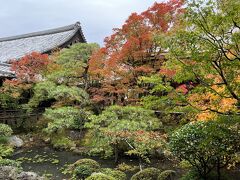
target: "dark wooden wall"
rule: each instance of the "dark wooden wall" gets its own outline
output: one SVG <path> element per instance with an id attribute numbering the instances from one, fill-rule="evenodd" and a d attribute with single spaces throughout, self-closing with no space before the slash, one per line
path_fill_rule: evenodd
<path id="1" fill-rule="evenodd" d="M 38 109 L 33 111 L 34 112 L 28 113 L 26 112 L 28 111 L 21 109 L 0 109 L 0 123 L 8 124 L 9 125 L 13 128 L 17 128 L 22 126 L 24 125 L 29 126 L 27 125 L 32 125 L 36 122 L 38 121 L 41 116 L 43 112 L 42 109 Z"/>

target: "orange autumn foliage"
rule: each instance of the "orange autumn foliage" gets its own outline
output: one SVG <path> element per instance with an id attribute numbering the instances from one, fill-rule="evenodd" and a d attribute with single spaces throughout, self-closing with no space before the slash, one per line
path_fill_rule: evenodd
<path id="1" fill-rule="evenodd" d="M 9 94 L 11 97 L 16 98 L 22 98 L 22 94 L 25 92 L 26 94 L 31 93 L 27 91 L 30 90 L 34 83 L 35 83 L 42 79 L 42 75 L 47 69 L 48 64 L 49 65 L 50 61 L 47 54 L 42 54 L 35 52 L 32 53 L 27 55 L 23 57 L 18 60 L 12 60 L 11 63 L 11 70 L 15 72 L 16 78 L 9 80 L 8 79 L 4 81 L 3 86 L 0 91 Z"/>
<path id="2" fill-rule="evenodd" d="M 197 114 L 197 119 L 200 120 L 211 120 L 216 118 L 218 114 L 227 114 L 233 112 L 237 112 L 239 111 L 236 105 L 237 104 L 237 100 L 233 98 L 229 98 L 223 97 L 214 93 L 208 92 L 204 93 L 200 93 L 202 94 L 197 93 L 191 94 L 188 98 L 189 101 L 192 105 L 201 111 L 198 113 Z M 222 91 L 222 88 L 221 90 L 218 91 Z"/>
<path id="3" fill-rule="evenodd" d="M 162 59 L 159 57 L 163 50 L 154 40 L 156 34 L 163 34 L 167 35 L 174 27 L 178 22 L 179 15 L 182 13 L 182 0 L 172 0 L 162 3 L 156 3 L 151 7 L 140 14 L 132 13 L 121 28 L 117 28 L 113 30 L 113 34 L 110 36 L 105 38 L 104 43 L 105 41 L 104 47 L 91 56 L 89 63 L 89 69 L 88 71 L 92 80 L 97 81 L 97 88 L 94 87 L 90 89 L 91 94 L 94 94 L 92 98 L 96 103 L 104 100 L 105 104 L 126 104 L 138 102 L 140 95 L 145 91 L 143 87 L 139 87 L 138 82 L 138 78 L 141 76 L 154 74 L 159 71 Z"/>
<path id="4" fill-rule="evenodd" d="M 18 60 L 12 60 L 11 70 L 15 72 L 17 80 L 23 82 L 34 82 L 38 80 L 40 74 L 44 71 L 49 63 L 49 59 L 47 54 L 43 54 L 36 52 L 32 52 L 32 53 L 27 55 L 23 57 Z"/>

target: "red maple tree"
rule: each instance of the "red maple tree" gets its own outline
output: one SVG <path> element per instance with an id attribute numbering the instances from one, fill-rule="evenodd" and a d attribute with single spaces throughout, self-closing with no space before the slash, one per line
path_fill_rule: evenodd
<path id="1" fill-rule="evenodd" d="M 49 59 L 47 54 L 41 54 L 37 52 L 33 52 L 30 54 L 26 55 L 18 60 L 12 60 L 11 63 L 11 70 L 15 72 L 16 76 L 16 80 L 20 82 L 25 82 L 29 83 L 37 81 L 40 77 L 40 74 L 47 69 L 48 68 L 46 68 L 49 63 Z"/>
<path id="2" fill-rule="evenodd" d="M 17 76 L 13 79 L 6 79 L 3 84 L 3 87 L 1 87 L 0 91 L 9 95 L 14 98 L 24 99 L 26 97 L 30 96 L 31 92 L 31 89 L 34 84 L 40 80 L 42 80 L 44 72 L 48 70 L 47 66 L 49 65 L 50 61 L 47 54 L 42 54 L 35 52 L 32 53 L 27 55 L 23 57 L 18 60 L 11 60 L 11 70 L 16 73 L 14 74 Z"/>
<path id="3" fill-rule="evenodd" d="M 103 48 L 102 48 L 92 56 L 89 62 L 89 73 L 92 79 L 95 83 L 95 86 L 90 89 L 92 96 L 92 100 L 96 102 L 104 102 L 106 104 L 123 104 L 136 103 L 141 95 L 145 92 L 144 87 L 139 86 L 138 81 L 138 77 L 146 75 L 150 75 L 159 71 L 160 66 L 164 59 L 160 55 L 164 51 L 155 40 L 156 35 L 162 34 L 167 36 L 178 22 L 178 18 L 182 12 L 182 0 L 171 0 L 165 3 L 156 3 L 147 10 L 140 14 L 132 13 L 121 28 L 115 28 L 113 34 L 104 40 L 105 44 Z"/>

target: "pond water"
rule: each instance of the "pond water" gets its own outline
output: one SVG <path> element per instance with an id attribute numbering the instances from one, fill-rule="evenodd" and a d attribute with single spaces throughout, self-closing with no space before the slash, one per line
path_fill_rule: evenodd
<path id="1" fill-rule="evenodd" d="M 42 146 L 38 147 L 33 147 L 26 149 L 21 149 L 16 151 L 12 158 L 12 159 L 16 160 L 20 160 L 22 162 L 22 166 L 24 171 L 32 171 L 37 173 L 40 175 L 44 175 L 48 177 L 53 180 L 59 180 L 68 179 L 71 177 L 62 173 L 62 172 L 67 165 L 75 162 L 80 159 L 85 158 L 90 158 L 95 160 L 100 163 L 102 168 L 114 168 L 118 165 L 115 164 L 113 159 L 104 159 L 93 157 L 79 155 L 73 152 L 56 150 L 50 147 L 46 146 Z M 162 161 L 158 159 L 152 159 L 150 164 L 144 164 L 145 167 L 155 167 L 161 169 L 172 169 L 177 171 L 177 175 L 176 179 L 180 179 L 179 178 L 183 172 L 179 169 L 175 167 L 172 167 L 172 163 L 169 161 Z M 125 163 L 132 166 L 138 166 L 138 159 L 130 159 L 126 157 L 121 157 L 118 163 Z M 228 175 L 228 179 L 234 180 L 238 180 L 240 176 L 240 172 L 239 169 L 234 171 L 228 172 L 224 172 L 224 174 Z M 127 173 L 128 180 L 135 173 L 138 171 Z"/>
<path id="2" fill-rule="evenodd" d="M 55 180 L 64 179 L 68 179 L 70 175 L 64 175 L 62 172 L 64 168 L 65 167 L 69 164 L 73 163 L 80 159 L 85 158 L 90 158 L 95 160 L 101 164 L 101 167 L 106 168 L 106 167 L 110 168 L 114 168 L 118 165 L 114 163 L 114 160 L 110 159 L 107 160 L 94 157 L 84 156 L 73 153 L 74 152 L 62 151 L 56 150 L 50 147 L 34 147 L 27 149 L 19 150 L 13 155 L 12 159 L 21 161 L 22 162 L 22 166 L 24 171 L 32 171 L 38 173 L 39 175 L 43 175 L 44 174 Z M 137 166 L 138 162 L 136 158 L 135 160 L 125 158 L 121 158 L 119 162 L 120 163 L 124 162 L 127 164 Z M 134 173 L 129 173 L 131 174 L 127 174 L 129 178 Z"/>

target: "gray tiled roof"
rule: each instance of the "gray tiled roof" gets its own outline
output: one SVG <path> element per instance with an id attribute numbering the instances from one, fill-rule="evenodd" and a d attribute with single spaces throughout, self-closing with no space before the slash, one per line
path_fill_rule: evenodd
<path id="1" fill-rule="evenodd" d="M 1 63 L 0 64 L 0 77 L 14 77 L 14 73 L 10 70 L 10 65 L 9 64 Z"/>
<path id="2" fill-rule="evenodd" d="M 8 62 L 10 60 L 14 59 L 18 59 L 34 51 L 42 53 L 48 52 L 62 45 L 72 38 L 78 31 L 82 37 L 83 41 L 86 42 L 86 41 L 82 32 L 81 27 L 79 22 L 76 23 L 71 25 L 49 30 L 43 31 L 27 34 L 16 36 L 4 38 L 0 38 L 0 63 Z"/>

